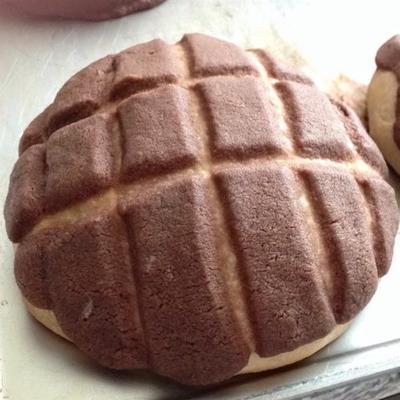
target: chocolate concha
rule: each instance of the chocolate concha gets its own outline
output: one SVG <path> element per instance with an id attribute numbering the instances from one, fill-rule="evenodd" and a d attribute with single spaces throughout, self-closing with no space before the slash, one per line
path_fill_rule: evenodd
<path id="1" fill-rule="evenodd" d="M 157 6 L 166 0 L 33 0 L 1 0 L 11 4 L 16 7 L 33 14 L 45 16 L 50 16 L 88 20 L 103 20 L 121 17 L 132 13 L 145 10 Z"/>
<path id="2" fill-rule="evenodd" d="M 200 34 L 189 34 L 174 46 L 157 39 L 99 60 L 74 76 L 60 91 L 53 103 L 28 126 L 20 142 L 20 156 L 12 173 L 5 211 L 8 235 L 17 245 L 14 274 L 30 311 L 49 328 L 71 340 L 80 349 L 103 366 L 119 369 L 147 368 L 185 384 L 205 385 L 223 381 L 237 374 L 274 368 L 306 358 L 339 335 L 371 298 L 381 276 L 388 272 L 398 220 L 394 191 L 386 181 L 387 167 L 380 153 L 350 108 L 329 99 L 307 78 L 279 63 L 264 50 L 244 50 L 230 43 Z"/>

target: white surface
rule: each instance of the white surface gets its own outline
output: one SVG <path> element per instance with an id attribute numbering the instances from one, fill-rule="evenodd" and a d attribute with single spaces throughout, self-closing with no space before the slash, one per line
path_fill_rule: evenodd
<path id="1" fill-rule="evenodd" d="M 276 30 L 298 46 L 299 50 L 326 76 L 335 76 L 338 71 L 345 72 L 353 78 L 366 83 L 374 69 L 373 57 L 378 46 L 398 29 L 398 1 L 384 2 L 358 2 L 235 0 L 169 0 L 163 5 L 150 11 L 118 20 L 98 24 L 66 21 L 34 20 L 0 15 L 0 207 L 4 203 L 9 174 L 17 156 L 17 145 L 20 134 L 29 121 L 49 103 L 62 84 L 76 71 L 105 54 L 115 52 L 136 43 L 157 37 L 176 42 L 185 32 L 198 31 L 229 39 L 247 47 L 267 47 L 271 42 L 277 49 Z M 171 382 L 143 373 L 115 373 L 95 366 L 81 355 L 70 345 L 51 334 L 30 319 L 24 309 L 14 282 L 12 245 L 8 242 L 4 229 L 4 222 L 0 217 L 0 324 L 3 383 L 10 400 L 36 399 L 51 400 L 75 399 L 80 400 L 168 399 L 178 395 L 187 397 L 185 390 Z M 340 369 L 344 353 L 400 339 L 400 319 L 395 308 L 400 302 L 400 240 L 398 240 L 392 270 L 382 281 L 376 296 L 343 337 L 313 359 L 321 362 L 316 364 L 327 371 Z M 275 375 L 271 384 L 278 385 L 301 377 L 301 370 L 297 369 L 289 376 Z M 358 14 L 362 5 L 362 16 Z"/>

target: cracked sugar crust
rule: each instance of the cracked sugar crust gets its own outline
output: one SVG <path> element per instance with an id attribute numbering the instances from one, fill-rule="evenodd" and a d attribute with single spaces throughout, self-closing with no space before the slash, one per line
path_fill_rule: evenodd
<path id="1" fill-rule="evenodd" d="M 330 340 L 369 302 L 380 278 L 389 269 L 398 219 L 393 189 L 386 183 L 387 168 L 381 155 L 352 111 L 321 93 L 310 80 L 271 58 L 267 52 L 259 50 L 245 51 L 232 44 L 200 34 L 190 34 L 173 46 L 157 39 L 93 63 L 66 83 L 50 106 L 29 125 L 20 141 L 20 157 L 12 172 L 5 210 L 7 231 L 11 240 L 19 243 L 15 260 L 15 277 L 24 296 L 34 307 L 53 312 L 62 332 L 84 352 L 103 365 L 114 368 L 147 368 L 186 384 L 203 385 L 219 382 L 249 368 L 249 360 L 256 360 L 262 370 L 263 360 L 280 360 L 285 353 L 309 355 Z"/>

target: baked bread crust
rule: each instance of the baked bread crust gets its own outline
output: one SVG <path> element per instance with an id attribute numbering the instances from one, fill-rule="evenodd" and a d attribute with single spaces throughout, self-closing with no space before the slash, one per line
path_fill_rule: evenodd
<path id="1" fill-rule="evenodd" d="M 157 6 L 166 0 L 67 0 L 40 0 L 33 2 L 29 0 L 6 0 L 11 4 L 31 13 L 35 14 L 77 19 L 98 21 L 121 17 L 133 13 L 145 10 Z"/>
<path id="2" fill-rule="evenodd" d="M 398 103 L 399 84 L 400 74 L 400 36 L 396 35 L 387 41 L 378 51 L 376 58 L 377 69 L 374 74 L 368 88 L 367 101 L 369 128 L 370 134 L 373 138 L 382 152 L 385 158 L 398 174 L 400 174 L 400 119 Z"/>
<path id="3" fill-rule="evenodd" d="M 318 339 L 311 343 L 306 344 L 296 349 L 289 352 L 270 357 L 260 357 L 255 353 L 251 353 L 248 364 L 237 374 L 242 374 L 253 373 L 275 369 L 289 365 L 305 359 L 320 350 L 328 344 L 343 334 L 350 324 L 350 322 L 342 325 L 337 325 L 329 334 L 322 338 Z M 71 341 L 63 332 L 57 321 L 57 319 L 52 311 L 38 308 L 25 299 L 24 301 L 29 312 L 34 318 L 50 330 L 65 339 Z"/>
<path id="4" fill-rule="evenodd" d="M 398 216 L 394 192 L 385 180 L 388 172 L 383 158 L 354 113 L 343 104 L 330 100 L 306 77 L 286 67 L 262 50 L 245 51 L 230 43 L 194 33 L 173 46 L 158 40 L 132 47 L 122 53 L 105 57 L 74 76 L 61 90 L 54 101 L 26 130 L 20 142 L 20 156 L 12 173 L 5 211 L 7 231 L 11 240 L 18 243 L 15 260 L 15 273 L 20 289 L 37 318 L 55 314 L 46 324 L 72 340 L 76 346 L 102 365 L 122 369 L 147 368 L 186 384 L 203 385 L 219 382 L 237 374 L 299 360 L 337 336 L 371 299 L 380 278 L 390 266 Z"/>

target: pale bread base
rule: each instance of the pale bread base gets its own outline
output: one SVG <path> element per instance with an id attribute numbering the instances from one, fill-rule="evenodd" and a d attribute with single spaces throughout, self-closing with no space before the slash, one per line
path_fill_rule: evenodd
<path id="1" fill-rule="evenodd" d="M 64 333 L 59 325 L 55 315 L 51 310 L 42 309 L 38 308 L 33 305 L 25 298 L 23 298 L 25 304 L 28 310 L 33 317 L 38 321 L 44 325 L 44 326 L 65 339 L 71 341 Z"/>
<path id="2" fill-rule="evenodd" d="M 259 357 L 256 353 L 252 353 L 247 364 L 238 374 L 252 373 L 264 371 L 278 368 L 292 364 L 302 360 L 310 356 L 318 351 L 334 340 L 342 334 L 350 324 L 350 322 L 343 325 L 337 325 L 328 335 L 313 342 L 299 347 L 292 351 L 284 353 L 271 357 Z M 46 310 L 37 308 L 24 298 L 27 308 L 32 315 L 32 316 L 49 329 L 59 335 L 68 340 L 70 340 L 63 332 L 54 314 L 51 310 Z"/>
<path id="3" fill-rule="evenodd" d="M 305 345 L 299 347 L 293 351 L 282 353 L 272 357 L 261 357 L 255 353 L 252 353 L 249 359 L 247 366 L 242 369 L 239 374 L 259 372 L 278 368 L 298 362 L 312 355 L 320 350 L 331 342 L 338 338 L 342 334 L 343 334 L 350 324 L 350 322 L 342 325 L 338 325 L 326 336 Z"/>
<path id="4" fill-rule="evenodd" d="M 377 70 L 374 75 L 369 86 L 367 96 L 367 103 L 369 126 L 370 134 L 380 149 L 388 163 L 400 174 L 400 150 L 394 141 L 393 134 L 393 125 L 396 119 L 396 113 L 397 93 L 399 85 L 396 75 L 390 71 Z"/>

